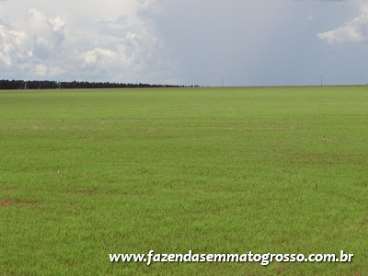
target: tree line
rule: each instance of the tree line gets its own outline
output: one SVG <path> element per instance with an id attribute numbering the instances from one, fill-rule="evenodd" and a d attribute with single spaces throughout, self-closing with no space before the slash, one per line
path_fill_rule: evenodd
<path id="1" fill-rule="evenodd" d="M 169 85 L 146 84 L 144 83 L 126 83 L 104 82 L 98 82 L 76 81 L 67 82 L 63 81 L 61 82 L 55 81 L 36 81 L 14 80 L 0 80 L 0 89 L 79 89 L 102 88 L 160 88 L 181 87 L 185 86 Z"/>

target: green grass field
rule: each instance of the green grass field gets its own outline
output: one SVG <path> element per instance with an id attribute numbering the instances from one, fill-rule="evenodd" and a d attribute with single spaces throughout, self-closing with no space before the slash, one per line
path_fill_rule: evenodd
<path id="1" fill-rule="evenodd" d="M 0 92 L 0 275 L 129 275 L 142 274 L 165 275 L 368 275 L 368 87 L 327 87 L 319 88 L 180 89 Z M 160 252 L 185 253 L 189 250 L 200 253 L 242 253 L 246 251 L 282 253 L 337 253 L 341 250 L 356 254 L 352 264 L 273 264 L 265 268 L 257 264 L 155 264 L 150 267 L 140 264 L 110 264 L 108 253 L 145 253 L 151 249 Z"/>

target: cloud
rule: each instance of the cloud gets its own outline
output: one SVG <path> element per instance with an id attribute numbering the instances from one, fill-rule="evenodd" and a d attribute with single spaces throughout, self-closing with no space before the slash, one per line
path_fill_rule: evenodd
<path id="1" fill-rule="evenodd" d="M 28 15 L 26 19 L 26 26 L 25 28 L 29 42 L 29 46 L 36 57 L 44 59 L 52 55 L 61 48 L 65 37 L 64 29 L 65 23 L 61 17 L 48 18 L 48 17 L 39 11 L 35 9 L 28 10 Z"/>
<path id="2" fill-rule="evenodd" d="M 10 67 L 18 60 L 27 57 L 31 56 L 31 53 L 26 51 L 23 47 L 26 39 L 26 34 L 23 32 L 17 31 L 6 25 L 0 24 L 0 66 Z"/>
<path id="3" fill-rule="evenodd" d="M 113 62 L 117 55 L 112 50 L 99 48 L 94 48 L 96 49 L 90 50 L 82 54 L 83 61 L 88 65 L 94 65 L 98 63 L 105 62 L 103 63 L 107 62 L 108 63 Z"/>
<path id="4" fill-rule="evenodd" d="M 345 43 L 343 47 L 329 48 L 327 43 L 362 42 L 367 40 L 367 10 L 363 4 L 358 4 L 360 0 L 283 0 L 277 1 L 261 0 L 255 1 L 233 0 L 226 1 L 218 0 L 104 0 L 80 0 L 77 6 L 75 0 L 52 1 L 40 0 L 0 0 L 0 78 L 8 78 L 110 81 L 199 83 L 205 85 L 231 84 L 236 85 L 310 83 L 321 76 L 315 68 L 327 71 L 339 81 L 343 79 L 354 80 L 362 78 L 357 72 L 363 72 L 366 64 L 361 57 L 368 55 L 363 43 Z M 349 61 L 354 60 L 353 67 L 348 73 L 343 58 Z M 323 44 L 315 38 L 318 33 L 321 40 L 328 42 Z"/>
<path id="5" fill-rule="evenodd" d="M 157 2 L 153 0 L 107 0 L 107 4 L 101 5 L 101 1 L 93 0 L 88 7 L 89 14 L 74 6 L 67 15 L 64 8 L 75 2 L 67 0 L 63 3 L 64 9 L 50 9 L 50 5 L 28 8 L 22 12 L 22 7 L 10 1 L 1 3 L 0 15 L 8 24 L 0 22 L 0 71 L 2 71 L 2 77 L 17 78 L 51 78 L 71 80 L 75 79 L 94 80 L 163 82 L 171 76 L 170 70 L 164 70 L 162 54 L 163 44 L 148 23 L 139 14 L 149 8 Z M 7 19 L 4 10 L 8 9 L 10 14 L 15 7 L 19 8 L 14 17 Z M 36 5 L 36 1 L 30 0 L 26 5 Z M 51 17 L 43 10 L 50 11 Z M 55 2 L 55 6 L 62 5 Z"/>
<path id="6" fill-rule="evenodd" d="M 352 20 L 337 28 L 333 30 L 325 32 L 319 33 L 318 36 L 320 39 L 325 41 L 330 44 L 364 42 L 368 41 L 368 3 L 362 3 L 360 7 L 360 14 Z"/>
<path id="7" fill-rule="evenodd" d="M 35 66 L 34 69 L 35 74 L 42 77 L 46 76 L 46 75 L 48 71 L 48 70 L 47 66 L 42 64 L 39 64 Z"/>
<path id="8" fill-rule="evenodd" d="M 23 28 L 15 27 L 8 24 L 0 24 L 0 68 L 3 74 L 15 78 L 19 75 L 33 77 L 47 77 L 48 73 L 55 73 L 63 71 L 51 69 L 56 68 L 57 58 L 57 52 L 61 51 L 65 37 L 64 30 L 65 22 L 59 17 L 49 18 L 36 9 L 32 9 L 27 12 L 27 15 L 20 24 Z"/>

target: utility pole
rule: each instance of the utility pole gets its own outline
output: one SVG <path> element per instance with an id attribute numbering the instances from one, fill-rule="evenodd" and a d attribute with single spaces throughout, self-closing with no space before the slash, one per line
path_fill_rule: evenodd
<path id="1" fill-rule="evenodd" d="M 324 79 L 322 74 L 320 77 L 320 81 L 321 87 L 324 87 Z"/>

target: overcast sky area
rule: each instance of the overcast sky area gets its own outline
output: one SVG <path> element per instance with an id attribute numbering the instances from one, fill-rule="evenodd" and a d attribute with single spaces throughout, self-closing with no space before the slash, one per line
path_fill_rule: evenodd
<path id="1" fill-rule="evenodd" d="M 39 0 L 0 0 L 0 79 L 36 79 L 166 83 L 212 85 L 250 85 L 319 84 L 322 78 L 328 84 L 368 83 L 368 0 L 199 0 L 65 0 L 61 1 Z"/>

